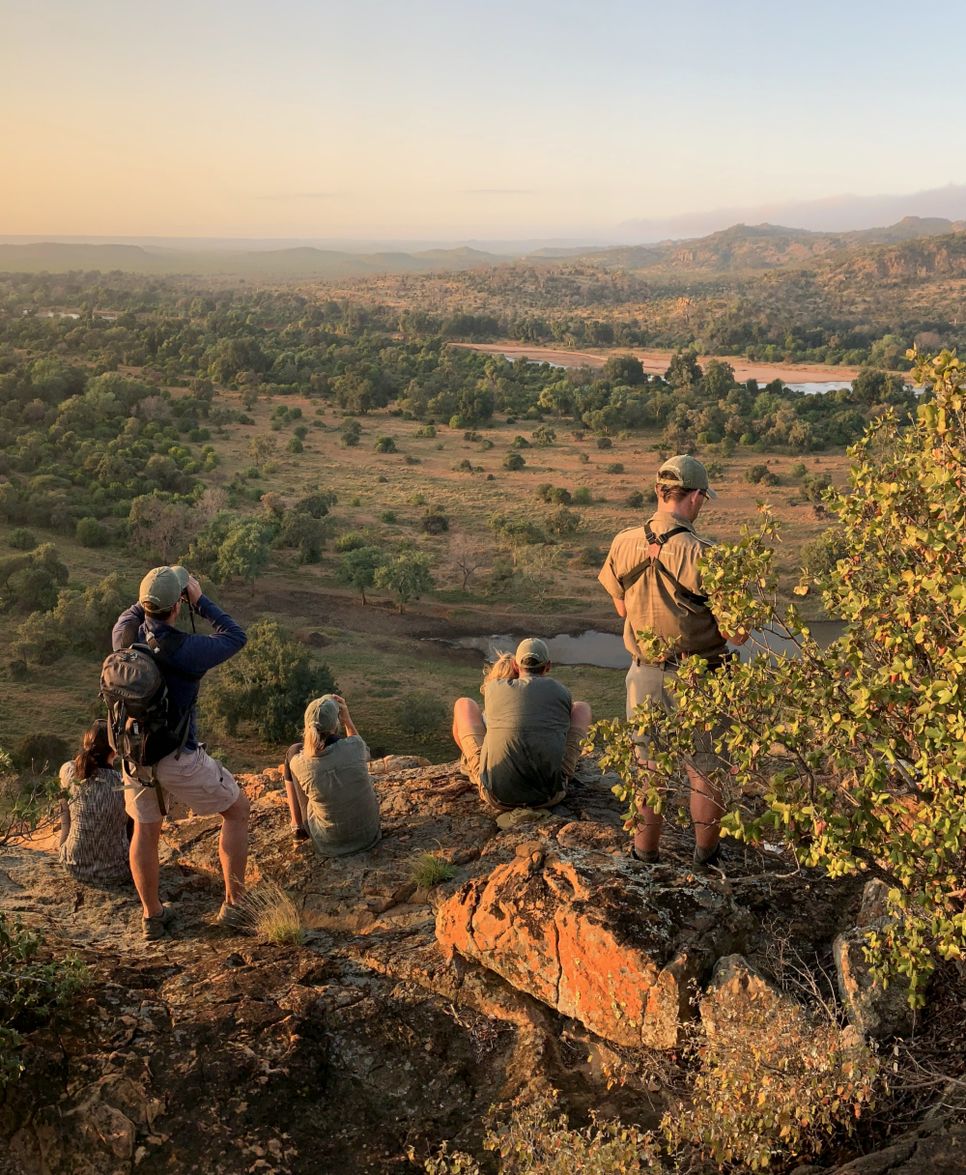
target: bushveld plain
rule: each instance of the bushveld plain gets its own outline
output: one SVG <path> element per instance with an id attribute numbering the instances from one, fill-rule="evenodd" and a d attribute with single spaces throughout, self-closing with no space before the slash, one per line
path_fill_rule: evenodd
<path id="1" fill-rule="evenodd" d="M 453 647 L 458 638 L 621 630 L 596 576 L 614 533 L 646 518 L 656 467 L 669 450 L 656 429 L 615 436 L 601 449 L 591 433 L 557 421 L 551 445 L 532 440 L 535 421 L 498 419 L 471 429 L 421 423 L 384 408 L 356 416 L 315 398 L 263 394 L 243 409 L 240 392 L 217 387 L 210 408 L 248 417 L 251 423 L 227 425 L 211 442 L 219 463 L 201 479 L 216 494 L 241 476 L 260 501 L 253 509 L 270 520 L 273 508 L 323 490 L 333 495 L 318 563 L 302 564 L 295 553 L 278 549 L 252 582 L 204 583 L 212 596 L 246 625 L 263 618 L 279 621 L 328 664 L 374 749 L 383 753 L 423 753 L 438 762 L 453 755 L 446 719 L 416 733 L 399 720 L 410 696 L 430 694 L 449 708 L 456 697 L 478 692 L 483 655 Z M 701 532 L 720 540 L 733 540 L 765 502 L 773 509 L 783 528 L 782 580 L 789 589 L 801 568 L 802 548 L 827 529 L 822 509 L 802 493 L 802 478 L 809 474 L 841 484 L 847 464 L 842 451 L 793 456 L 748 451 L 715 462 L 718 497 L 702 515 Z M 69 740 L 100 710 L 97 692 L 98 657 L 68 654 L 54 666 L 33 665 L 4 705 L 3 732 L 11 745 L 31 734 L 56 733 Z M 401 607 L 391 592 L 370 586 L 363 595 L 339 577 L 348 535 L 390 551 L 422 551 L 429 559 L 434 587 Z M 59 532 L 32 527 L 38 542 L 53 542 L 70 571 L 71 587 L 84 587 L 117 570 L 134 600 L 139 579 L 152 561 L 130 549 L 119 525 L 107 545 L 92 549 Z M 559 666 L 559 677 L 603 717 L 623 710 L 622 672 L 588 666 Z M 491 520 L 511 514 L 541 525 L 560 511 L 539 490 L 549 485 L 584 503 L 565 507 L 567 533 L 527 544 L 500 535 Z M 232 765 L 249 770 L 282 753 L 243 727 L 228 743 L 218 734 L 212 740 Z M 12 660 L 17 628 L 9 623 L 0 634 L 0 659 Z M 359 443 L 346 448 L 339 430 L 346 419 L 360 421 Z M 748 472 L 765 464 L 778 485 L 753 484 Z M 287 450 L 295 428 L 307 429 L 298 455 Z M 513 472 L 503 466 L 508 453 L 522 454 L 524 466 Z M 425 519 L 445 517 L 447 529 L 427 534 Z M 9 523 L 0 523 L 0 547 L 11 553 Z M 279 429 L 278 405 L 292 418 Z M 173 387 L 172 397 L 192 396 L 189 390 Z"/>

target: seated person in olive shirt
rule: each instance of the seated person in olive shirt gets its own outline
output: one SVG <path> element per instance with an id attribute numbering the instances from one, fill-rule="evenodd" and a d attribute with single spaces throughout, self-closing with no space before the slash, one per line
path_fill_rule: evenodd
<path id="1" fill-rule="evenodd" d="M 341 696 L 328 694 L 312 701 L 305 711 L 303 741 L 290 747 L 285 760 L 284 778 L 295 840 L 311 838 L 317 852 L 324 857 L 340 856 L 369 848 L 380 839 L 379 805 L 368 770 L 369 751 L 352 721 L 346 702 Z"/>
<path id="2" fill-rule="evenodd" d="M 462 753 L 462 767 L 479 789 L 480 796 L 491 811 L 500 812 L 518 808 L 547 808 L 561 801 L 566 794 L 566 784 L 576 768 L 581 743 L 591 723 L 591 707 L 585 702 L 573 700 L 567 688 L 548 675 L 551 667 L 548 647 L 537 637 L 520 642 L 513 659 L 519 676 L 513 679 L 491 680 L 484 684 L 485 724 L 480 706 L 471 698 L 459 698 L 454 707 L 453 736 Z"/>

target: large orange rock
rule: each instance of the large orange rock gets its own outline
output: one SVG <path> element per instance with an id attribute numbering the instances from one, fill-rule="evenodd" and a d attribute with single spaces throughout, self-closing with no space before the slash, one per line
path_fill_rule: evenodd
<path id="1" fill-rule="evenodd" d="M 621 1045 L 672 1048 L 678 1043 L 681 1021 L 692 1016 L 692 1001 L 697 981 L 721 954 L 735 948 L 736 914 L 726 898 L 699 880 L 670 875 L 661 870 L 636 870 L 624 860 L 582 850 L 559 848 L 547 856 L 531 842 L 530 851 L 465 885 L 437 909 L 436 936 L 447 958 L 455 953 L 483 964 L 514 986 L 578 1021 L 605 1039 Z"/>

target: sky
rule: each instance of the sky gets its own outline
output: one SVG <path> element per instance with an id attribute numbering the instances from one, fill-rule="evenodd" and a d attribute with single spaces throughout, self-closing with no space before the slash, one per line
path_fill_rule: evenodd
<path id="1" fill-rule="evenodd" d="M 966 184 L 966 91 L 952 46 L 966 44 L 966 5 L 957 0 L 906 2 L 747 0 L 514 0 L 165 0 L 163 6 L 112 0 L 0 0 L 0 234 L 408 239 L 619 238 L 629 223 L 687 216 L 710 209 L 793 205 L 845 195 L 864 197 Z"/>

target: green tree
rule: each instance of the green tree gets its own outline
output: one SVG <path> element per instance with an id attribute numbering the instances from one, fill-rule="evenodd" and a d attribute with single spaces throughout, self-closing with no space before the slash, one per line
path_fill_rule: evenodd
<path id="1" fill-rule="evenodd" d="M 697 354 L 693 349 L 689 348 L 677 352 L 673 355 L 664 377 L 667 383 L 676 390 L 687 390 L 697 386 L 702 378 L 702 370 L 697 360 Z"/>
<path id="2" fill-rule="evenodd" d="M 253 591 L 256 578 L 266 568 L 270 555 L 270 544 L 273 533 L 272 528 L 256 520 L 239 519 L 232 523 L 218 549 L 216 562 L 212 573 L 218 582 L 224 582 L 234 578 L 239 578 L 249 583 Z"/>
<path id="3" fill-rule="evenodd" d="M 647 381 L 641 361 L 633 355 L 618 355 L 609 357 L 605 363 L 602 372 L 603 378 L 616 386 L 641 386 Z"/>
<path id="4" fill-rule="evenodd" d="M 324 693 L 337 692 L 337 687 L 328 666 L 316 661 L 308 649 L 274 621 L 260 620 L 248 629 L 248 643 L 243 651 L 208 676 L 202 696 L 202 711 L 206 719 L 233 736 L 242 724 L 246 724 L 260 737 L 275 743 L 291 741 L 298 735 L 305 706 L 310 699 Z"/>
<path id="5" fill-rule="evenodd" d="M 405 604 L 413 600 L 417 600 L 425 593 L 432 590 L 434 583 L 430 568 L 429 556 L 421 552 L 411 552 L 402 554 L 387 562 L 382 563 L 375 571 L 375 586 L 389 590 L 397 599 L 399 612 L 402 612 Z"/>
<path id="6" fill-rule="evenodd" d="M 93 548 L 104 546 L 108 542 L 109 534 L 106 528 L 95 518 L 89 516 L 80 519 L 76 526 L 76 537 L 79 544 L 84 547 Z"/>
<path id="7" fill-rule="evenodd" d="M 340 561 L 337 572 L 339 581 L 354 587 L 360 591 L 363 605 L 367 605 L 366 590 L 374 585 L 377 571 L 386 559 L 381 548 L 369 545 L 362 545 L 346 551 Z"/>
<path id="8" fill-rule="evenodd" d="M 358 420 L 352 419 L 346 419 L 342 425 L 340 431 L 341 444 L 345 447 L 354 447 L 358 445 L 362 434 L 362 428 Z"/>

